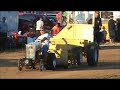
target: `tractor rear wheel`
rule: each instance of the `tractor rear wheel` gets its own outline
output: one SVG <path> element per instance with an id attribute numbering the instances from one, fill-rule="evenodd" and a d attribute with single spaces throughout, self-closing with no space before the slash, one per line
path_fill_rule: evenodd
<path id="1" fill-rule="evenodd" d="M 87 48 L 87 60 L 88 66 L 97 66 L 98 62 L 99 51 L 98 46 L 96 43 L 90 43 Z"/>

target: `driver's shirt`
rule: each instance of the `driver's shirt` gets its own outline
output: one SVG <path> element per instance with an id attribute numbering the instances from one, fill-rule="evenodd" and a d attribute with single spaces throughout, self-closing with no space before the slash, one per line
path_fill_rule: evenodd
<path id="1" fill-rule="evenodd" d="M 46 34 L 41 35 L 36 39 L 37 41 L 41 40 L 46 37 L 48 39 L 44 41 L 41 43 L 44 45 L 48 45 L 49 47 L 49 43 L 50 37 L 48 33 L 44 33 Z"/>

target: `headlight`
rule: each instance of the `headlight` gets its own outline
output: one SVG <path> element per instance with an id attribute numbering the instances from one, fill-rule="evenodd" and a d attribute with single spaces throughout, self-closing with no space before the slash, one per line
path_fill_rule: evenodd
<path id="1" fill-rule="evenodd" d="M 29 62 L 29 60 L 25 60 L 25 64 L 28 64 Z"/>

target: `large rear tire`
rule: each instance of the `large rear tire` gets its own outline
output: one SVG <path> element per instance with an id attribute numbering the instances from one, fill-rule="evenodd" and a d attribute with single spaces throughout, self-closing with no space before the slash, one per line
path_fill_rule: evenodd
<path id="1" fill-rule="evenodd" d="M 95 43 L 90 43 L 87 48 L 87 60 L 88 66 L 97 66 L 98 63 L 99 51 L 98 45 Z"/>

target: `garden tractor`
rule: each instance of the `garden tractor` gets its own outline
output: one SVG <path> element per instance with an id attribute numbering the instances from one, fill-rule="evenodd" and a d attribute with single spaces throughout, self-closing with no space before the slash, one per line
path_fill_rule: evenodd
<path id="1" fill-rule="evenodd" d="M 42 72 L 43 69 L 41 68 L 43 68 L 40 62 L 42 61 L 40 61 L 42 56 L 41 51 L 41 46 L 42 46 L 40 42 L 32 42 L 30 43 L 29 43 L 25 45 L 26 47 L 26 51 L 25 58 L 20 58 L 18 61 L 18 69 L 20 72 L 23 68 L 24 67 L 27 69 L 35 69 L 35 67 L 38 63 L 40 67 L 39 68 Z"/>

